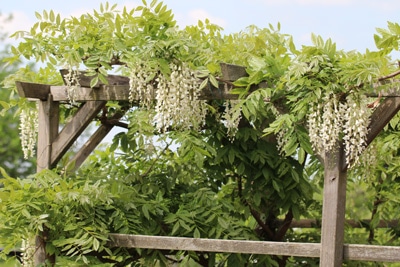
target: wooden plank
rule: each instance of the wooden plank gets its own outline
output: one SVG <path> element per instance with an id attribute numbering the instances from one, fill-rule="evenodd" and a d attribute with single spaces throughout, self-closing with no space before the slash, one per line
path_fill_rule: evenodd
<path id="1" fill-rule="evenodd" d="M 324 178 L 323 203 L 321 237 L 321 256 L 320 266 L 325 267 L 337 267 L 342 266 L 343 256 L 344 229 L 345 217 L 346 189 L 347 172 L 343 168 L 341 163 L 344 156 L 343 146 L 341 146 L 335 152 L 326 152 L 324 162 Z"/>
<path id="2" fill-rule="evenodd" d="M 86 159 L 100 143 L 104 138 L 111 130 L 113 127 L 113 125 L 106 125 L 102 124 L 104 125 L 100 125 L 98 129 L 91 136 L 78 152 L 75 155 L 71 160 L 72 161 L 68 164 L 73 164 L 73 168 L 69 171 L 76 171 L 83 163 Z"/>
<path id="3" fill-rule="evenodd" d="M 317 243 L 300 243 L 280 242 L 258 241 L 228 240 L 178 237 L 138 235 L 114 234 L 110 234 L 110 239 L 109 246 L 113 247 L 138 248 L 168 250 L 203 251 L 225 253 L 234 253 L 255 254 L 293 256 L 304 257 L 320 257 L 321 244 Z M 400 247 L 388 246 L 360 245 L 356 244 L 343 244 L 343 260 L 350 260 L 388 262 L 400 262 Z"/>
<path id="4" fill-rule="evenodd" d="M 51 94 L 43 102 L 41 99 L 38 103 L 39 107 L 38 120 L 38 130 L 37 159 L 37 173 L 44 169 L 48 169 L 51 164 L 51 158 L 52 142 L 56 137 L 58 133 L 59 121 L 59 102 L 53 101 Z"/>
<path id="5" fill-rule="evenodd" d="M 31 98 L 35 99 L 46 100 L 50 92 L 50 85 L 33 83 L 24 82 L 16 81 L 16 86 L 19 96 L 25 98 Z"/>
<path id="6" fill-rule="evenodd" d="M 110 246 L 114 247 L 137 248 L 157 249 L 166 250 L 206 251 L 211 252 L 241 253 L 250 254 L 282 255 L 308 257 L 319 257 L 320 249 L 321 245 L 318 243 L 300 243 L 278 242 L 256 241 L 230 240 L 209 239 L 176 237 L 158 236 L 136 235 L 110 234 Z"/>
<path id="7" fill-rule="evenodd" d="M 370 127 L 369 125 L 370 130 L 367 136 L 367 144 L 370 144 L 375 138 L 382 130 L 387 124 L 397 113 L 400 109 L 400 97 L 387 97 L 379 105 L 373 113 L 371 117 Z"/>
<path id="8" fill-rule="evenodd" d="M 88 101 L 83 104 L 69 122 L 66 124 L 52 144 L 51 159 L 51 164 L 50 168 L 54 167 L 65 153 L 72 145 L 80 135 L 83 132 L 100 110 L 107 103 L 104 101 Z"/>
<path id="9" fill-rule="evenodd" d="M 128 101 L 129 97 L 129 85 L 104 85 L 99 88 L 95 88 L 81 87 L 74 93 L 74 101 L 80 102 L 83 101 Z M 210 85 L 210 87 L 206 87 L 199 95 L 199 100 L 212 100 L 233 99 L 237 99 L 239 95 L 230 94 L 229 92 L 233 87 L 228 85 L 224 83 L 220 83 L 220 87 L 216 88 Z M 68 86 L 51 86 L 51 89 L 50 89 L 55 101 L 69 101 L 68 94 Z M 137 101 L 141 100 L 138 97 L 136 100 Z"/>
<path id="10" fill-rule="evenodd" d="M 246 73 L 246 68 L 243 66 L 236 65 L 232 64 L 222 63 L 220 64 L 222 76 L 224 80 L 231 81 L 235 81 L 239 79 L 240 78 L 249 76 L 248 75 L 247 71 Z"/>
<path id="11" fill-rule="evenodd" d="M 129 78 L 125 76 L 108 74 L 107 77 L 108 84 L 106 85 L 129 85 Z M 81 87 L 90 87 L 90 83 L 92 79 L 95 76 L 87 76 L 87 72 L 85 71 L 80 71 L 79 79 L 79 83 Z M 60 72 L 63 78 L 64 83 L 65 82 L 65 78 L 64 80 L 65 75 L 69 73 L 69 70 L 65 69 L 61 69 Z M 98 88 L 105 85 L 104 83 L 99 80 L 98 83 L 92 88 Z"/>
<path id="12" fill-rule="evenodd" d="M 291 228 L 321 228 L 321 222 L 323 222 L 319 219 L 303 219 L 299 220 L 293 220 L 290 225 Z M 354 228 L 368 228 L 371 221 L 371 219 L 367 219 L 363 220 L 347 220 L 345 221 L 345 225 Z M 383 220 L 380 220 L 376 226 L 376 228 L 394 228 L 399 227 L 399 225 L 400 221 L 396 219 L 395 220 L 391 220 L 387 221 Z M 278 220 L 278 223 L 282 224 L 284 220 Z"/>
<path id="13" fill-rule="evenodd" d="M 363 245 L 354 244 L 344 244 L 344 259 L 347 260 L 375 261 L 378 262 L 400 262 L 400 247 L 388 246 Z"/>

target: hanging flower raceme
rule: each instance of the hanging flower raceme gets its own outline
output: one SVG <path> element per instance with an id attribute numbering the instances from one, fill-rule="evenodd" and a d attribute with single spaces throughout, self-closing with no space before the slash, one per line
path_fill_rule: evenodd
<path id="1" fill-rule="evenodd" d="M 206 111 L 206 104 L 202 101 L 198 101 L 198 97 L 200 93 L 199 83 L 194 72 L 185 64 L 178 65 L 171 63 L 170 65 L 171 73 L 167 76 L 161 72 L 156 76 L 148 71 L 143 64 L 139 67 L 131 72 L 130 79 L 130 92 L 129 97 L 131 102 L 137 99 L 141 99 L 141 105 L 150 109 L 155 102 L 154 108 L 156 113 L 154 120 L 157 129 L 161 132 L 166 132 L 169 128 L 190 129 L 198 129 L 204 122 Z M 156 77 L 149 81 L 147 77 Z"/>
<path id="2" fill-rule="evenodd" d="M 225 110 L 222 117 L 224 121 L 225 125 L 227 129 L 227 134 L 232 142 L 238 130 L 239 123 L 242 117 L 240 102 L 239 100 L 228 100 L 224 102 L 224 106 Z"/>
<path id="3" fill-rule="evenodd" d="M 339 101 L 336 95 L 331 94 L 325 97 L 323 103 L 316 103 L 311 106 L 308 118 L 309 136 L 314 150 L 319 153 L 335 150 L 338 141 L 342 135 L 347 164 L 353 164 L 357 161 L 358 157 L 365 148 L 368 131 L 370 112 L 366 104 L 366 96 L 356 96 L 352 94 L 348 95 L 344 101 Z"/>
<path id="4" fill-rule="evenodd" d="M 79 79 L 80 73 L 78 69 L 73 69 L 72 66 L 69 66 L 69 70 L 67 74 L 64 75 L 64 81 L 68 89 L 67 94 L 68 94 L 68 98 L 71 104 L 75 103 L 75 99 L 76 91 L 80 88 L 80 84 Z"/>
<path id="5" fill-rule="evenodd" d="M 38 128 L 38 115 L 37 108 L 33 110 L 30 106 L 21 110 L 20 119 L 20 127 L 19 125 L 20 133 L 21 145 L 23 152 L 25 160 L 35 155 L 35 147 L 37 138 Z"/>

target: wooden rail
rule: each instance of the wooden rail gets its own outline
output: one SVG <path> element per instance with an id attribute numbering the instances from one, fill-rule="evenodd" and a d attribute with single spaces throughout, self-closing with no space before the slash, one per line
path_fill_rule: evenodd
<path id="1" fill-rule="evenodd" d="M 139 248 L 167 250 L 200 251 L 223 253 L 234 253 L 253 254 L 274 255 L 307 257 L 316 258 L 320 257 L 321 243 L 305 243 L 283 242 L 256 241 L 211 239 L 159 236 L 137 235 L 115 234 L 110 234 L 111 242 L 108 244 L 112 247 Z M 343 249 L 343 260 L 354 260 L 384 262 L 400 262 L 400 247 L 350 244 L 344 244 Z"/>

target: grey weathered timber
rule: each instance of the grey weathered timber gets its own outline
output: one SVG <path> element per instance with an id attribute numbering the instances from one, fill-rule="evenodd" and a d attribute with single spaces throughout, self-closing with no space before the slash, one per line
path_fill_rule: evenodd
<path id="1" fill-rule="evenodd" d="M 138 248 L 169 250 L 200 251 L 234 253 L 274 255 L 306 257 L 319 257 L 322 247 L 320 243 L 298 243 L 280 242 L 258 241 L 227 240 L 196 238 L 173 237 L 165 236 L 132 235 L 120 234 L 110 234 L 110 240 L 109 245 L 113 247 Z M 343 244 L 343 260 L 349 260 L 372 261 L 385 262 L 400 262 L 400 247 L 367 245 L 349 244 Z"/>
<path id="2" fill-rule="evenodd" d="M 59 119 L 59 102 L 53 101 L 52 95 L 50 93 L 46 98 L 48 100 L 40 100 L 38 104 L 39 105 L 38 116 L 38 134 L 37 157 L 37 172 L 40 172 L 41 170 L 50 168 L 51 164 L 51 160 L 52 144 L 58 133 Z"/>
<path id="3" fill-rule="evenodd" d="M 324 163 L 324 177 L 323 202 L 321 236 L 321 255 L 320 266 L 325 267 L 337 267 L 342 266 L 343 258 L 344 227 L 345 219 L 346 187 L 347 172 L 342 168 L 342 159 L 344 156 L 343 146 L 339 146 L 336 151 L 328 152 L 325 154 Z"/>
<path id="4" fill-rule="evenodd" d="M 110 246 L 114 247 L 137 248 L 157 249 L 166 250 L 206 251 L 211 252 L 240 253 L 275 255 L 282 255 L 306 257 L 319 257 L 320 249 L 320 243 L 301 243 L 279 242 L 254 241 L 232 240 L 209 239 L 160 236 L 134 235 L 114 234 L 110 234 Z"/>
<path id="5" fill-rule="evenodd" d="M 67 166 L 68 171 L 74 172 L 75 171 L 81 166 L 86 159 L 101 142 L 105 137 L 112 129 L 114 125 L 100 125 L 98 128 L 90 137 L 81 148 L 75 155 L 71 160 L 68 165 L 72 164 L 73 166 L 71 169 Z"/>
<path id="6" fill-rule="evenodd" d="M 318 219 L 303 219 L 299 220 L 293 220 L 290 225 L 291 228 L 321 228 L 321 226 L 322 220 Z M 345 221 L 345 225 L 350 227 L 353 228 L 368 228 L 371 222 L 371 219 L 366 219 L 364 220 L 347 220 Z M 376 228 L 395 228 L 400 226 L 400 221 L 395 219 L 395 220 L 386 221 L 384 220 L 380 220 L 376 226 Z M 278 220 L 279 223 L 282 224 L 284 220 Z"/>
<path id="7" fill-rule="evenodd" d="M 76 140 L 80 135 L 92 121 L 95 116 L 97 115 L 101 108 L 103 108 L 106 103 L 105 101 L 88 101 L 83 104 L 78 110 L 71 120 L 64 127 L 54 140 L 52 144 L 51 159 L 51 167 L 55 167 L 55 166 L 60 159 Z"/>
<path id="8" fill-rule="evenodd" d="M 355 260 L 366 261 L 387 262 L 400 262 L 400 247 L 388 246 L 365 245 L 351 244 L 344 244 L 344 260 Z"/>
<path id="9" fill-rule="evenodd" d="M 370 144 L 374 139 L 381 131 L 387 124 L 397 113 L 400 109 L 400 97 L 388 97 L 383 100 L 372 114 L 369 128 L 369 132 L 367 136 L 367 144 Z"/>
<path id="10" fill-rule="evenodd" d="M 38 107 L 38 126 L 39 130 L 38 134 L 37 155 L 37 173 L 45 169 L 49 169 L 51 164 L 51 159 L 52 143 L 58 133 L 59 117 L 59 103 L 54 101 L 51 95 L 47 95 L 45 100 L 39 100 Z M 36 248 L 33 261 L 34 259 L 35 267 L 47 260 L 51 262 L 54 262 L 54 257 L 50 256 L 46 253 L 45 246 L 45 242 L 42 236 L 44 232 L 42 232 L 37 236 L 35 238 L 35 244 Z"/>
<path id="11" fill-rule="evenodd" d="M 97 101 L 129 101 L 129 85 L 102 85 L 98 88 L 81 87 L 74 92 L 74 102 Z M 48 86 L 41 84 L 19 82 L 19 91 L 21 96 L 27 96 L 30 98 L 36 98 L 43 99 L 44 91 L 49 93 L 53 94 L 53 100 L 56 101 L 65 102 L 70 101 L 70 97 L 68 95 L 69 86 Z M 216 88 L 211 85 L 202 90 L 198 97 L 199 100 L 212 100 L 233 99 L 237 99 L 239 95 L 228 93 L 234 87 L 226 83 L 220 83 L 218 88 Z M 32 87 L 42 89 L 41 93 L 37 95 L 36 93 L 31 91 Z M 139 101 L 140 99 L 136 97 L 135 101 Z"/>
<path id="12" fill-rule="evenodd" d="M 114 75 L 110 74 L 108 75 L 107 76 L 107 80 L 108 84 L 106 85 L 129 85 L 129 77 L 118 75 Z M 80 71 L 79 76 L 79 84 L 83 87 L 90 87 L 91 79 L 92 81 L 93 76 L 87 76 L 87 72 L 83 71 Z M 69 73 L 69 70 L 65 69 L 61 69 L 60 72 L 65 84 L 67 84 L 65 81 L 65 75 Z M 92 88 L 98 88 L 106 84 L 104 84 L 104 83 L 99 80 L 95 86 Z"/>
<path id="13" fill-rule="evenodd" d="M 50 93 L 50 89 L 51 85 L 24 82 L 16 81 L 16 86 L 19 96 L 25 98 L 38 99 L 43 100 L 47 100 L 48 97 Z"/>

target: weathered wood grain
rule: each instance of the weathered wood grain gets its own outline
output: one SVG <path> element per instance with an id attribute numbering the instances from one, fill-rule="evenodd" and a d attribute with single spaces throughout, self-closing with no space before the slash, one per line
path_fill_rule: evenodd
<path id="1" fill-rule="evenodd" d="M 51 167 L 55 167 L 55 165 L 76 140 L 80 135 L 83 132 L 100 110 L 106 103 L 106 101 L 88 101 L 83 104 L 72 118 L 64 127 L 54 140 L 52 144 L 51 163 Z"/>
<path id="2" fill-rule="evenodd" d="M 400 246 L 384 246 L 368 245 L 348 244 L 344 244 L 344 260 L 356 260 L 365 261 L 388 262 L 400 262 Z"/>
<path id="3" fill-rule="evenodd" d="M 253 241 L 231 240 L 208 239 L 198 238 L 171 237 L 161 236 L 132 235 L 116 234 L 110 234 L 111 239 L 110 246 L 114 247 L 137 248 L 176 250 L 199 251 L 217 252 L 255 254 L 280 255 L 287 255 L 307 257 L 319 257 L 320 249 L 320 243 L 300 243 L 278 242 Z"/>
<path id="4" fill-rule="evenodd" d="M 47 100 L 40 100 L 38 104 L 39 107 L 38 112 L 38 130 L 37 159 L 37 173 L 44 169 L 47 169 L 51 167 L 51 158 L 52 144 L 54 140 L 58 134 L 59 116 L 59 102 L 53 101 L 52 96 L 48 95 Z"/>
<path id="5" fill-rule="evenodd" d="M 68 170 L 72 172 L 76 171 L 83 163 L 86 159 L 103 140 L 106 136 L 112 129 L 114 125 L 100 125 L 98 128 L 90 137 L 80 149 L 74 156 L 71 160 L 68 165 L 74 166 L 70 169 L 68 166 L 67 168 Z"/>
<path id="6" fill-rule="evenodd" d="M 17 91 L 20 97 L 27 98 L 37 99 L 41 100 L 45 100 L 47 99 L 50 92 L 50 89 L 51 85 L 44 84 L 30 83 L 26 82 L 16 81 L 16 85 Z"/>
<path id="7" fill-rule="evenodd" d="M 169 250 L 200 251 L 228 253 L 262 254 L 267 255 L 287 255 L 303 257 L 320 257 L 321 243 L 299 243 L 279 242 L 257 241 L 229 240 L 176 237 L 139 235 L 114 234 L 110 234 L 110 238 L 109 247 L 139 248 Z M 350 244 L 343 244 L 343 260 L 377 261 L 378 262 L 400 262 L 400 247 Z"/>
<path id="8" fill-rule="evenodd" d="M 106 85 L 129 85 L 129 78 L 125 76 L 109 74 L 107 77 L 108 84 Z M 83 71 L 80 71 L 79 80 L 79 84 L 83 87 L 90 87 L 90 83 L 93 77 L 94 76 L 87 76 L 87 72 Z M 69 73 L 69 70 L 65 69 L 61 69 L 60 72 L 63 78 L 64 83 L 65 82 L 65 78 L 64 80 L 65 75 Z M 104 83 L 99 80 L 95 86 L 92 88 L 98 88 L 105 85 Z"/>
<path id="9" fill-rule="evenodd" d="M 373 113 L 371 117 L 371 121 L 369 127 L 369 132 L 367 136 L 367 144 L 370 144 L 381 131 L 387 124 L 397 113 L 400 109 L 400 97 L 388 97 L 383 100 Z"/>
<path id="10" fill-rule="evenodd" d="M 342 159 L 344 155 L 343 147 L 341 146 L 335 151 L 326 153 L 324 160 L 324 177 L 323 200 L 322 222 L 321 235 L 321 257 L 320 266 L 325 267 L 337 267 L 342 266 L 343 258 L 344 227 L 345 219 L 346 187 L 347 172 L 342 168 Z"/>

